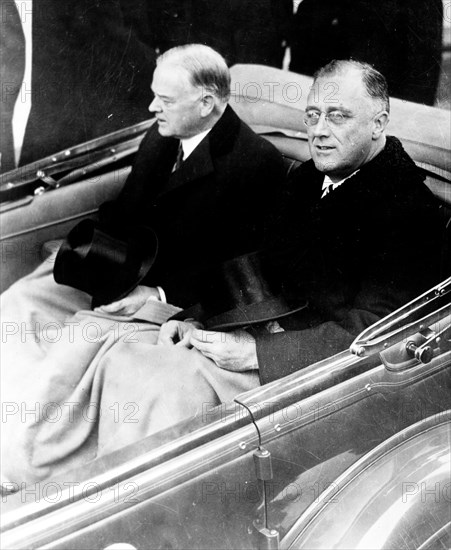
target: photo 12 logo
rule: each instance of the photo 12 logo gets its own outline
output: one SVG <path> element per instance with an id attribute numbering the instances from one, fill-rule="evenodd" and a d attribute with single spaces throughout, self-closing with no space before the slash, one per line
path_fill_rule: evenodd
<path id="1" fill-rule="evenodd" d="M 402 503 L 408 503 L 419 499 L 421 503 L 428 504 L 451 503 L 451 482 L 449 481 L 445 483 L 435 482 L 435 483 L 423 481 L 419 483 L 417 482 L 411 482 L 403 482 L 402 487 Z"/>
<path id="2" fill-rule="evenodd" d="M 45 502 L 51 504 L 58 503 L 64 501 L 71 503 L 81 500 L 88 503 L 96 503 L 102 500 L 112 501 L 115 503 L 130 503 L 134 504 L 139 501 L 136 497 L 139 492 L 139 486 L 133 482 L 122 482 L 106 487 L 101 487 L 97 482 L 91 481 L 82 483 L 78 482 L 50 482 L 39 482 L 29 485 L 24 482 L 20 483 L 7 482 L 2 484 L 5 494 L 2 495 L 2 502 L 7 502 L 9 495 L 20 492 L 20 499 L 23 504 L 32 502 L 35 503 Z"/>

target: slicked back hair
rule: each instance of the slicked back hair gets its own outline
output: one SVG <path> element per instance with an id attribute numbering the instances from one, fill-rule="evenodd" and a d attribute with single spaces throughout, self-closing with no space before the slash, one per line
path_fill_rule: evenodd
<path id="1" fill-rule="evenodd" d="M 167 62 L 184 68 L 190 76 L 192 86 L 200 87 L 222 100 L 223 102 L 227 102 L 230 96 L 230 89 L 231 79 L 229 70 L 223 57 L 217 52 L 211 48 L 202 44 L 191 44 L 175 47 L 165 52 L 157 58 L 157 65 L 163 62 Z"/>
<path id="2" fill-rule="evenodd" d="M 371 65 L 367 63 L 350 59 L 348 60 L 333 60 L 326 65 L 315 72 L 313 77 L 315 82 L 319 78 L 343 73 L 347 70 L 354 68 L 360 72 L 366 91 L 370 97 L 380 102 L 383 109 L 390 113 L 390 107 L 388 87 L 385 77 Z"/>

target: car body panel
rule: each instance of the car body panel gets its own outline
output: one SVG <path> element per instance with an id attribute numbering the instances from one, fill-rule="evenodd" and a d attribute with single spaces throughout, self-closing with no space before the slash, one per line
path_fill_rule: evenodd
<path id="1" fill-rule="evenodd" d="M 364 549 L 402 549 L 419 548 L 451 521 L 451 412 L 434 415 L 415 424 L 396 434 L 365 455 L 334 482 L 334 490 L 325 491 L 317 502 L 305 511 L 282 542 L 282 548 L 341 549 L 355 548 Z"/>
<path id="2" fill-rule="evenodd" d="M 228 433 L 220 435 L 222 419 L 213 420 L 217 431 L 210 441 L 168 460 L 163 457 L 134 475 L 124 469 L 124 476 L 102 481 L 102 459 L 97 460 L 98 475 L 81 481 L 75 473 L 9 497 L 9 501 L 31 499 L 28 505 L 18 507 L 3 515 L 4 527 L 3 540 L 7 548 L 39 548 L 98 548 L 123 540 L 139 548 L 150 547 L 203 548 L 256 548 L 254 521 L 263 520 L 263 504 L 260 483 L 256 478 L 253 455 L 258 446 L 258 435 L 252 423 L 239 427 L 245 412 L 229 403 L 227 413 L 232 415 L 232 426 Z M 263 446 L 272 453 L 273 478 L 266 487 L 268 522 L 283 536 L 292 528 L 300 514 L 349 467 L 378 444 L 414 423 L 432 415 L 439 419 L 449 403 L 451 351 L 435 357 L 428 365 L 419 365 L 400 373 L 392 373 L 380 363 L 343 354 L 290 376 L 293 391 L 286 401 L 281 380 L 278 389 L 267 387 L 274 392 L 272 401 L 253 399 L 258 393 L 249 392 L 237 400 L 246 400 L 248 406 L 262 415 L 257 421 Z M 326 367 L 341 370 L 345 380 L 324 390 L 315 385 Z M 61 491 L 76 482 L 92 490 L 64 503 Z M 40 502 L 33 502 L 37 495 L 33 491 L 41 492 Z M 293 401 L 295 384 L 299 400 Z M 146 443 L 152 450 L 152 436 Z M 363 372 L 355 375 L 356 367 Z"/>

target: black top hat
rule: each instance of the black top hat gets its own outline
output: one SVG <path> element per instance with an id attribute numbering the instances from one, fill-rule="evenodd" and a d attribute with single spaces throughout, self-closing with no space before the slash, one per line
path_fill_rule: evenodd
<path id="1" fill-rule="evenodd" d="M 186 309 L 172 317 L 173 320 L 183 320 L 189 318 L 193 318 L 199 321 L 209 330 L 229 330 L 276 320 L 306 308 L 307 303 L 292 305 L 276 290 L 275 278 L 270 276 L 266 261 L 257 251 L 228 260 L 210 269 L 206 278 L 209 282 L 199 289 L 200 303 Z"/>
<path id="2" fill-rule="evenodd" d="M 155 260 L 158 247 L 157 237 L 152 229 L 142 226 L 132 229 L 125 240 L 121 240 L 114 238 L 97 227 L 96 223 L 92 220 L 84 220 L 72 229 L 61 246 L 56 257 L 53 271 L 55 281 L 81 290 L 91 295 L 93 308 L 123 298 L 133 290 L 142 280 L 149 271 Z"/>

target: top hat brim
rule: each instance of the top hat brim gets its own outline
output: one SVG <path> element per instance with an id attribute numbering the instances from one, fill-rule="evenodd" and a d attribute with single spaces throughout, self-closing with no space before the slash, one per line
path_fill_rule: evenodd
<path id="1" fill-rule="evenodd" d="M 171 320 L 177 320 L 194 319 L 201 322 L 206 330 L 223 331 L 228 331 L 253 325 L 262 324 L 284 318 L 300 311 L 308 307 L 308 302 L 295 306 L 288 305 L 284 300 L 279 297 L 262 302 L 245 306 L 240 306 L 213 316 L 207 316 L 201 305 L 197 304 L 182 311 L 171 317 Z"/>

